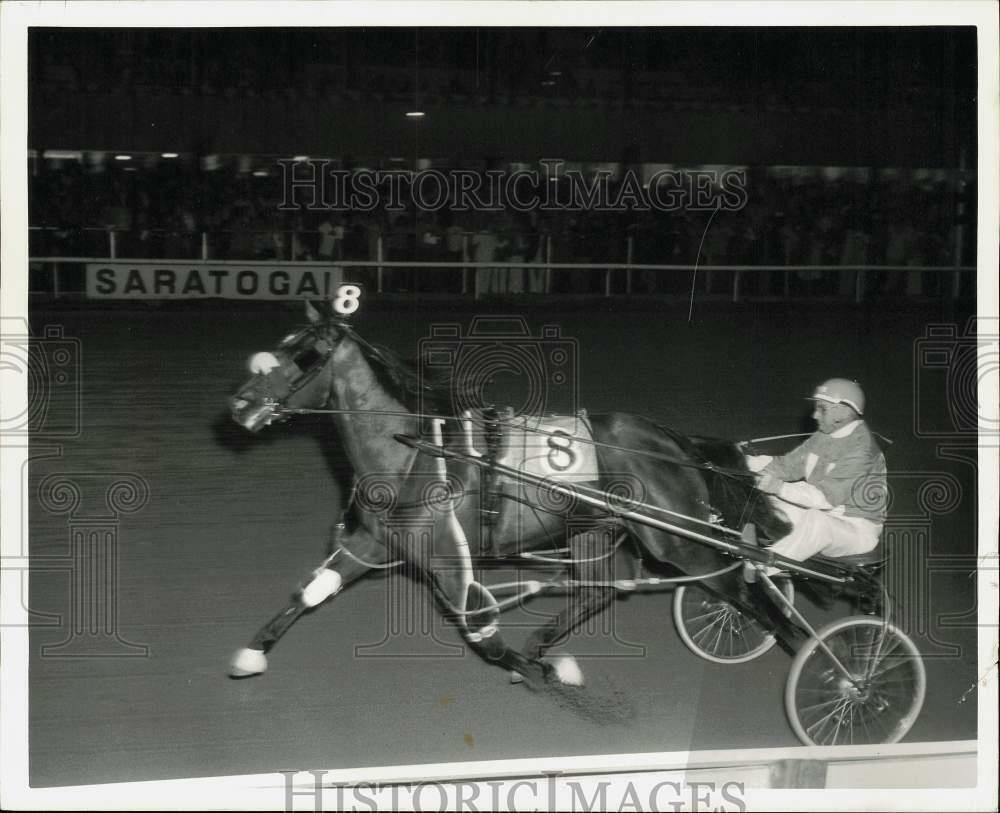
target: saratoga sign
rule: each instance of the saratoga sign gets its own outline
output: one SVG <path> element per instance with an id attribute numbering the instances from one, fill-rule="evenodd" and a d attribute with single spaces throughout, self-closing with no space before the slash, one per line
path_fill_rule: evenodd
<path id="1" fill-rule="evenodd" d="M 242 299 L 283 299 L 333 296 L 341 285 L 343 274 L 340 267 L 327 264 L 225 263 L 165 263 L 154 261 L 137 261 L 121 262 L 87 263 L 87 296 L 93 298 L 136 299 L 217 298 Z"/>

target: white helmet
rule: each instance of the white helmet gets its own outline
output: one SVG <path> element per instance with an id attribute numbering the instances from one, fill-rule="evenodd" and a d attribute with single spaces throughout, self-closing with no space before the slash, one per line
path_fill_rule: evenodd
<path id="1" fill-rule="evenodd" d="M 819 385 L 809 400 L 820 401 L 837 404 L 842 403 L 851 407 L 859 416 L 863 414 L 865 403 L 865 394 L 857 382 L 842 378 L 832 378 Z"/>

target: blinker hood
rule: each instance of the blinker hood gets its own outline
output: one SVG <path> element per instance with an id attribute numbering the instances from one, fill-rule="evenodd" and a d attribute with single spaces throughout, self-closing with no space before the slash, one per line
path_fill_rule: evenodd
<path id="1" fill-rule="evenodd" d="M 259 372 L 246 382 L 230 401 L 231 413 L 234 420 L 246 429 L 255 432 L 282 418 L 281 411 L 287 400 L 317 375 L 332 352 L 332 346 L 328 341 L 321 339 L 311 345 L 302 341 L 290 342 L 288 346 L 279 350 L 280 363 L 266 372 Z"/>

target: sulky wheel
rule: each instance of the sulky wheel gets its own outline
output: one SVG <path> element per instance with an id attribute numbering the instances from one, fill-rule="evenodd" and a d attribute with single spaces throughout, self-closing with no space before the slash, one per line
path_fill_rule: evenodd
<path id="1" fill-rule="evenodd" d="M 786 710 L 792 727 L 801 741 L 808 745 L 874 744 L 897 742 L 904 737 L 919 714 L 925 697 L 926 675 L 921 656 L 913 642 L 898 628 L 879 618 L 849 617 L 826 626 L 797 653 L 790 670 L 785 693 Z"/>
<path id="2" fill-rule="evenodd" d="M 730 664 L 746 662 L 761 656 L 776 644 L 776 637 L 758 622 L 729 603 L 716 597 L 698 584 L 689 584 L 675 589 L 673 608 L 675 625 L 682 640 L 688 648 L 698 656 L 715 663 Z M 775 578 L 774 582 L 790 602 L 794 600 L 794 586 L 789 578 Z"/>

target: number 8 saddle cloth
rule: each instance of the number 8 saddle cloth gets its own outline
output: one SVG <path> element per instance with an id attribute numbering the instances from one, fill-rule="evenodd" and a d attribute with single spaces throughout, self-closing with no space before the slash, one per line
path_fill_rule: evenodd
<path id="1" fill-rule="evenodd" d="M 553 482 L 596 485 L 599 479 L 597 458 L 590 421 L 582 409 L 577 415 L 549 416 L 514 416 L 512 410 L 505 414 L 487 408 L 475 414 L 466 413 L 462 421 L 466 454 Z M 524 482 L 494 468 L 482 469 L 481 500 L 480 553 L 488 554 L 492 551 L 494 538 L 514 537 L 526 540 L 537 534 L 548 534 L 546 526 L 565 521 L 574 511 L 573 500 L 536 484 Z"/>
<path id="2" fill-rule="evenodd" d="M 465 452 L 471 456 L 492 458 L 492 462 L 536 476 L 559 482 L 593 483 L 598 480 L 598 463 L 591 425 L 585 411 L 581 410 L 577 415 L 515 416 L 485 410 L 474 418 L 470 412 L 463 416 L 463 427 L 466 439 Z M 501 475 L 501 479 L 511 479 Z"/>

